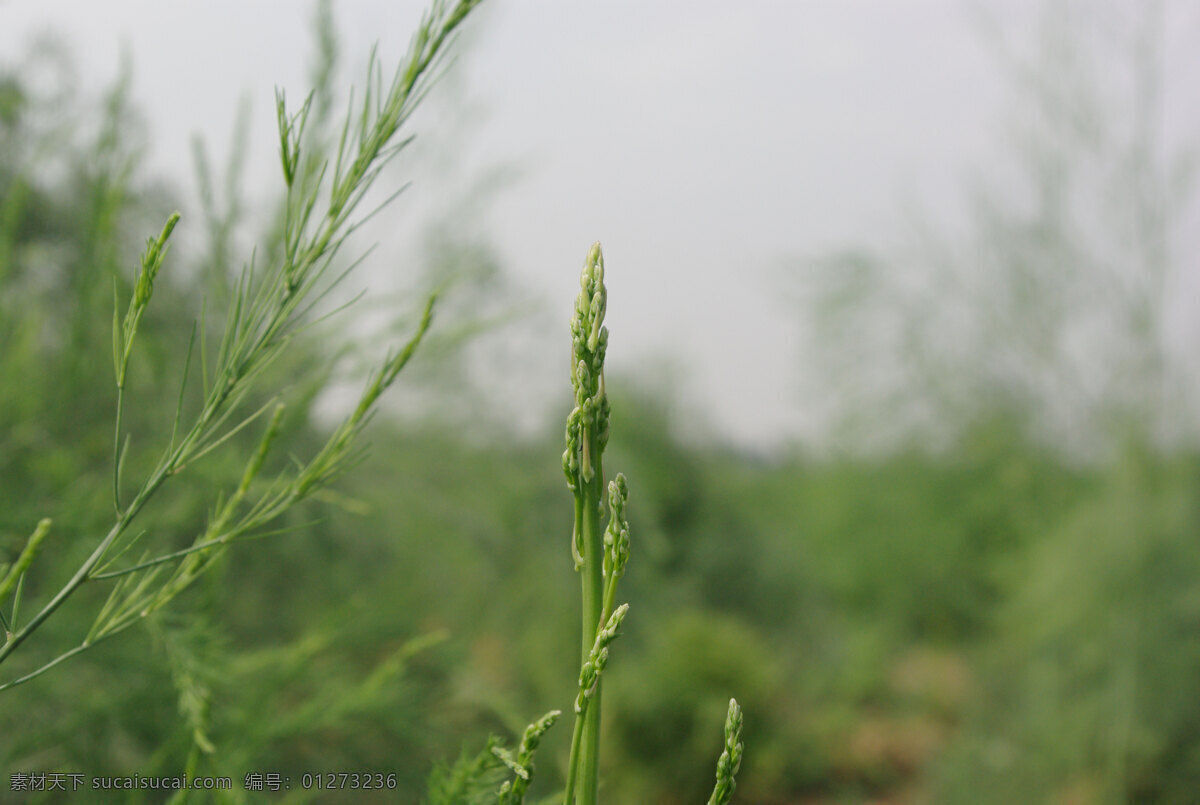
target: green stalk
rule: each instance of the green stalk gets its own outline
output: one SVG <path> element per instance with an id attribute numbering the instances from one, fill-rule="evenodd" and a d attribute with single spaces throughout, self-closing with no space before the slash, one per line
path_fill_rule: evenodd
<path id="1" fill-rule="evenodd" d="M 593 433 L 589 433 L 584 437 L 588 440 L 594 467 L 593 477 L 583 487 L 582 536 L 584 564 L 581 572 L 583 604 L 582 611 L 582 642 L 581 663 L 586 662 L 595 642 L 597 630 L 602 626 L 604 603 L 603 557 L 604 553 L 603 536 L 600 520 L 603 480 L 600 452 Z M 591 703 L 582 718 L 579 769 L 581 780 L 578 801 L 581 805 L 595 805 L 598 795 L 598 773 L 601 709 L 601 692 L 598 681 Z"/>
<path id="2" fill-rule="evenodd" d="M 587 786 L 590 781 L 585 776 L 583 782 L 584 788 L 580 790 L 576 801 L 576 792 L 580 776 L 584 774 L 585 758 L 583 744 L 584 729 L 590 713 L 599 713 L 598 708 L 589 705 L 597 704 L 601 676 L 608 662 L 609 647 L 617 636 L 628 609 L 628 604 L 623 604 L 615 610 L 598 630 L 594 642 L 581 666 L 578 692 L 575 702 L 576 721 L 572 741 L 565 800 L 569 804 L 575 802 L 595 802 L 597 777 L 591 778 L 594 786 L 589 794 Z"/>
<path id="3" fill-rule="evenodd" d="M 571 550 L 576 569 L 581 572 L 582 596 L 581 653 L 581 692 L 577 707 L 564 801 L 568 805 L 593 805 L 597 802 L 601 711 L 600 706 L 599 670 L 607 660 L 607 644 L 615 635 L 616 624 L 609 635 L 605 627 L 611 611 L 611 593 L 606 594 L 605 534 L 600 521 L 605 486 L 601 456 L 608 440 L 609 406 L 604 387 L 604 361 L 609 333 L 603 325 L 606 303 L 603 257 L 598 243 L 589 250 L 580 279 L 581 288 L 571 323 L 572 343 L 571 375 L 576 404 L 567 421 L 563 469 L 574 496 L 575 516 Z M 597 655 L 603 649 L 603 659 Z"/>
<path id="4" fill-rule="evenodd" d="M 617 583 L 624 573 L 630 552 L 630 533 L 626 513 L 629 491 L 625 477 L 620 472 L 606 488 L 601 457 L 608 440 L 610 409 L 605 389 L 604 366 L 609 334 L 603 323 L 607 301 L 603 257 L 598 243 L 592 246 L 584 263 L 572 321 L 571 377 L 576 405 L 567 418 L 562 468 L 574 500 L 574 523 L 570 549 L 575 569 L 581 572 L 582 596 L 581 663 L 573 732 L 564 794 L 563 805 L 594 805 L 598 802 L 601 707 L 601 675 L 608 661 L 610 644 L 617 637 L 629 604 L 615 605 Z M 740 738 L 742 722 L 741 709 L 732 699 L 726 724 L 726 745 L 717 767 L 717 783 L 708 805 L 729 805 L 743 748 Z M 604 489 L 608 491 L 609 520 L 607 529 L 602 532 L 600 522 Z"/>

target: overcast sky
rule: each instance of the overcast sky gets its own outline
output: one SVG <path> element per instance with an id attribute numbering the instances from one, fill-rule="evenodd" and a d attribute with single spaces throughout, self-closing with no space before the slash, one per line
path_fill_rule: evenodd
<path id="1" fill-rule="evenodd" d="M 567 319 L 583 254 L 594 239 L 604 243 L 609 280 L 610 367 L 652 367 L 664 358 L 678 362 L 687 399 L 731 437 L 746 445 L 769 446 L 812 425 L 796 392 L 795 309 L 779 276 L 788 260 L 852 243 L 885 241 L 912 206 L 949 210 L 962 193 L 961 177 L 1002 153 L 1003 76 L 980 31 L 980 4 L 934 0 L 825 0 L 740 3 L 548 2 L 490 0 L 471 23 L 460 73 L 446 83 L 471 130 L 454 134 L 465 150 L 457 181 L 463 185 L 478 168 L 514 166 L 516 179 L 490 201 L 484 221 L 509 271 Z M 133 92 L 150 125 L 150 168 L 190 183 L 189 137 L 199 132 L 219 155 L 226 147 L 237 98 L 249 96 L 254 120 L 248 187 L 275 187 L 272 88 L 283 85 L 297 99 L 305 91 L 311 5 L 289 0 L 208 0 L 202 2 L 0 0 L 0 48 L 10 61 L 41 31 L 53 30 L 66 40 L 89 90 L 99 90 L 116 75 L 122 42 L 134 57 Z M 399 58 L 422 4 L 392 0 L 335 3 L 347 82 L 357 82 L 369 47 L 377 40 L 386 63 Z M 992 4 L 1011 34 L 1032 26 L 1031 2 Z M 526 367 L 535 388 L 563 369 L 538 357 Z M 419 183 L 401 211 L 419 206 L 424 190 Z M 403 253 L 401 244 L 384 242 L 381 254 Z"/>

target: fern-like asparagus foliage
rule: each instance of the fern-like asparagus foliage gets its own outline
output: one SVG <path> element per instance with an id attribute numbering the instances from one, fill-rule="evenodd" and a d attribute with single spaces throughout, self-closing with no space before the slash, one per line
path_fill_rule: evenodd
<path id="1" fill-rule="evenodd" d="M 215 563 L 233 541 L 260 534 L 286 510 L 317 492 L 362 456 L 357 441 L 382 395 L 412 357 L 430 325 L 434 299 L 430 299 L 415 333 L 405 346 L 389 355 L 370 377 L 357 405 L 317 452 L 264 482 L 258 478 L 280 428 L 283 409 L 274 399 L 248 414 L 242 409 L 249 397 L 263 392 L 257 381 L 311 322 L 313 308 L 339 278 L 328 275 L 349 236 L 373 213 L 359 214 L 360 205 L 387 163 L 410 141 L 397 135 L 428 87 L 433 66 L 453 33 L 481 0 L 433 1 L 389 84 L 373 55 L 359 104 L 352 100 L 336 146 L 327 161 L 305 135 L 313 98 L 290 111 L 282 92 L 277 95 L 280 158 L 286 192 L 281 256 L 269 266 L 258 266 L 252 256 L 235 284 L 215 355 L 208 355 L 207 320 L 197 325 L 202 402 L 195 417 L 183 417 L 185 390 L 194 352 L 189 346 L 171 436 L 156 465 L 128 497 L 124 495 L 122 419 L 126 378 L 142 314 L 152 302 L 155 280 L 166 261 L 169 240 L 180 218 L 173 214 L 157 237 L 149 239 L 124 317 L 119 316 L 120 298 L 114 303 L 113 348 L 116 400 L 113 499 L 117 518 L 105 536 L 97 536 L 92 554 L 26 624 L 17 618 L 24 575 L 33 569 L 19 561 L 0 581 L 5 596 L 12 590 L 12 613 L 4 618 L 5 640 L 0 649 L 2 664 L 85 583 L 108 584 L 111 592 L 82 643 L 31 672 L 0 685 L 0 692 L 32 679 L 61 662 L 126 629 L 168 603 Z M 135 520 L 161 487 L 270 411 L 274 411 L 237 487 L 215 501 L 209 521 L 186 549 L 145 548 L 147 531 L 134 528 Z"/>

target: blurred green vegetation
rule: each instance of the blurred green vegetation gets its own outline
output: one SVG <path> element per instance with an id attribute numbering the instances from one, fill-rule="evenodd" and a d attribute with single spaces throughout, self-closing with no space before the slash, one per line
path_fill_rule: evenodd
<path id="1" fill-rule="evenodd" d="M 1200 774 L 1200 454 L 1185 448 L 1166 453 L 1135 436 L 1104 461 L 1081 462 L 1032 439 L 1021 411 L 980 405 L 967 427 L 943 448 L 815 459 L 796 449 L 763 460 L 700 437 L 677 440 L 670 402 L 615 372 L 609 382 L 613 399 L 612 460 L 630 478 L 634 556 L 624 583 L 632 611 L 606 681 L 604 798 L 613 803 L 701 802 L 710 786 L 729 694 L 744 707 L 746 752 L 735 802 L 1193 803 Z M 418 801 L 432 766 L 481 749 L 490 731 L 510 739 L 536 714 L 571 703 L 577 676 L 578 583 L 569 558 L 571 503 L 560 471 L 561 431 L 556 424 L 534 439 L 465 437 L 454 423 L 381 418 L 373 426 L 370 458 L 339 485 L 342 497 L 289 514 L 286 533 L 235 549 L 224 565 L 161 617 L 0 697 L 0 769 L 104 774 L 226 774 L 239 786 L 247 772 L 279 772 L 294 782 L 286 801 L 305 800 L 295 784 L 305 772 L 353 770 L 394 772 L 399 789 L 368 801 Z M 83 100 L 43 105 L 15 72 L 0 81 L 0 560 L 11 561 L 40 517 L 56 522 L 26 593 L 36 601 L 78 565 L 110 521 L 113 393 L 108 365 L 112 282 L 129 283 L 140 241 L 162 218 L 169 195 L 138 171 L 136 122 L 120 84 L 96 110 Z M 145 456 L 168 434 L 181 361 L 202 293 L 220 299 L 230 224 L 210 227 L 209 244 L 175 250 L 145 322 L 126 421 Z M 241 473 L 236 457 L 216 454 L 151 514 L 154 526 L 186 545 L 224 481 Z M 298 371 L 323 362 L 310 343 L 275 375 L 278 383 L 305 384 L 284 436 L 295 450 L 318 442 L 323 425 L 310 407 L 328 374 Z M 85 631 L 101 598 L 81 594 L 39 634 L 43 662 Z M 570 733 L 559 724 L 546 738 L 533 791 L 547 796 L 561 785 Z"/>

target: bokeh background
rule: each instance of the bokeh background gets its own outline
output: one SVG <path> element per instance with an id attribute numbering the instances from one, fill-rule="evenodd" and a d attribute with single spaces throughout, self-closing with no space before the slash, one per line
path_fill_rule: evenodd
<path id="1" fill-rule="evenodd" d="M 0 769 L 167 774 L 381 770 L 397 773 L 404 801 L 420 801 L 429 770 L 572 700 L 577 673 L 578 584 L 569 557 L 571 498 L 560 473 L 562 422 L 570 406 L 567 323 L 586 247 L 600 238 L 608 261 L 612 438 L 607 467 L 630 478 L 633 557 L 622 588 L 632 610 L 606 675 L 604 789 L 609 803 L 688 803 L 707 796 L 729 695 L 745 707 L 747 748 L 736 801 L 762 803 L 1193 803 L 1200 788 L 1200 227 L 1195 189 L 1200 13 L 1188 2 L 912 2 L 506 4 L 491 0 L 475 14 L 410 131 L 419 137 L 384 176 L 382 194 L 413 184 L 357 237 L 358 255 L 377 244 L 344 291 L 366 297 L 315 332 L 271 379 L 295 398 L 285 433 L 291 453 L 310 453 L 376 358 L 404 339 L 430 287 L 444 293 L 434 332 L 369 432 L 370 457 L 323 499 L 289 515 L 287 533 L 243 546 L 170 612 L 0 698 Z M 6 1 L 0 10 L 0 550 L 10 560 L 40 517 L 53 515 L 59 543 L 40 560 L 26 595 L 46 595 L 108 528 L 113 399 L 108 363 L 113 277 L 131 278 L 140 246 L 172 208 L 184 217 L 147 321 L 126 423 L 147 462 L 168 432 L 182 358 L 203 298 L 217 305 L 254 246 L 269 253 L 281 194 L 272 105 L 276 86 L 298 100 L 314 85 L 340 110 L 376 42 L 385 65 L 397 61 L 422 10 L 419 3 L 204 3 Z M 254 438 L 208 460 L 147 514 L 147 527 L 185 545 Z M 39 634 L 43 661 L 77 641 L 99 603 L 81 595 Z M 548 735 L 535 792 L 549 797 L 562 782 L 570 729 Z"/>

